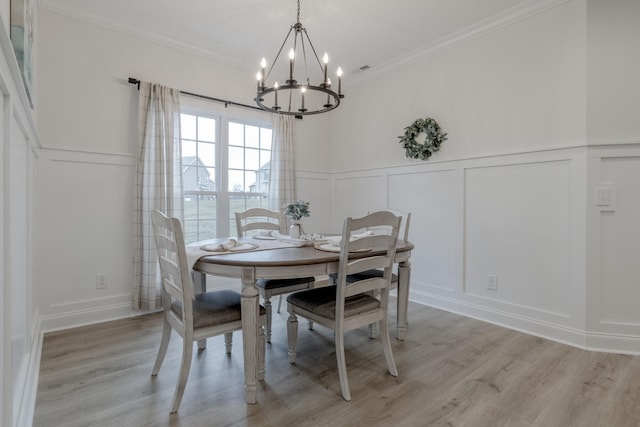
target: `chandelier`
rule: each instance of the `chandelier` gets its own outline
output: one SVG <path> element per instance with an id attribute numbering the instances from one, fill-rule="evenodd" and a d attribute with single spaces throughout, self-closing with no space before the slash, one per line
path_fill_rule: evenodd
<path id="1" fill-rule="evenodd" d="M 300 0 L 297 0 L 297 22 L 292 25 L 283 42 L 273 62 L 267 71 L 267 62 L 264 57 L 260 63 L 261 68 L 257 75 L 257 94 L 255 101 L 260 108 L 276 113 L 299 116 L 323 113 L 337 108 L 344 96 L 341 91 L 342 77 L 342 69 L 337 67 L 337 93 L 333 88 L 331 80 L 328 74 L 328 56 L 326 52 L 321 63 L 306 30 L 300 22 Z M 280 84 L 276 80 L 271 87 L 267 83 L 272 73 L 287 77 L 280 80 L 285 84 Z M 285 46 L 291 46 L 288 55 L 288 65 L 285 60 L 277 62 Z M 309 72 L 313 74 L 318 84 L 313 84 Z"/>

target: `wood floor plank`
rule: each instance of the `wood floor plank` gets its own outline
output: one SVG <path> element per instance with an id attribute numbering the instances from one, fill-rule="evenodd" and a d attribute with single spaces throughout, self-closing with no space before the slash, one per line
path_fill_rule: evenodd
<path id="1" fill-rule="evenodd" d="M 157 377 L 150 376 L 161 334 L 161 317 L 155 314 L 47 334 L 44 341 L 34 423 L 35 427 L 91 427 L 308 426 L 488 426 L 588 426 L 640 426 L 640 357 L 586 351 L 417 304 L 410 304 L 410 326 L 406 342 L 391 340 L 400 376 L 394 378 L 388 374 L 379 338 L 371 341 L 365 328 L 347 333 L 346 357 L 352 401 L 346 403 L 341 397 L 333 343 L 333 331 L 319 327 L 310 332 L 300 323 L 297 360 L 295 365 L 288 363 L 286 337 L 286 313 L 274 314 L 272 344 L 267 347 L 265 381 L 259 384 L 257 405 L 247 405 L 244 400 L 241 334 L 235 333 L 233 354 L 225 355 L 222 337 L 210 339 L 206 350 L 195 353 L 182 404 L 177 414 L 169 414 L 181 353 L 180 336 L 172 337 L 164 364 Z"/>

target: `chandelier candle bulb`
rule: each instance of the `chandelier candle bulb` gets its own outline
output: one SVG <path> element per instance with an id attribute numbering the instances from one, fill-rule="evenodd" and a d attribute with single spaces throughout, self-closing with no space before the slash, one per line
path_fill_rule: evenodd
<path id="1" fill-rule="evenodd" d="M 324 69 L 324 80 L 325 86 L 327 83 L 327 69 L 329 60 L 328 55 L 326 52 L 323 57 Z"/>
<path id="2" fill-rule="evenodd" d="M 293 48 L 292 47 L 289 53 L 290 65 L 290 78 L 288 82 L 286 83 L 290 84 L 294 84 L 293 75 L 293 69 L 295 53 Z"/>
<path id="3" fill-rule="evenodd" d="M 342 72 L 341 67 L 338 67 L 337 71 L 338 81 L 338 95 L 341 96 L 342 96 L 341 91 L 341 84 Z"/>
<path id="4" fill-rule="evenodd" d="M 257 81 L 257 91 L 259 92 L 261 91 L 262 75 L 259 71 L 256 75 Z"/>
<path id="5" fill-rule="evenodd" d="M 265 69 L 267 64 L 266 60 L 267 59 L 263 57 L 261 61 L 261 68 L 262 82 L 261 86 L 264 87 L 265 87 L 265 82 L 266 76 Z"/>
<path id="6" fill-rule="evenodd" d="M 279 87 L 277 80 L 274 85 L 274 92 L 275 104 L 274 109 L 276 109 L 276 111 L 279 107 L 278 106 L 278 85 Z"/>

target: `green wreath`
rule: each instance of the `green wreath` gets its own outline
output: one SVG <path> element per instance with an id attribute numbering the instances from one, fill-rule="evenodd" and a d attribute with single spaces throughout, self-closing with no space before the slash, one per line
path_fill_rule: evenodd
<path id="1" fill-rule="evenodd" d="M 441 143 L 447 140 L 446 135 L 448 134 L 442 132 L 441 128 L 437 122 L 432 118 L 428 117 L 424 119 L 418 119 L 411 125 L 405 128 L 404 136 L 399 136 L 400 140 L 399 142 L 406 151 L 406 157 L 411 158 L 426 160 L 431 156 L 433 152 L 438 151 Z M 419 143 L 416 139 L 422 132 L 426 135 L 423 143 Z"/>

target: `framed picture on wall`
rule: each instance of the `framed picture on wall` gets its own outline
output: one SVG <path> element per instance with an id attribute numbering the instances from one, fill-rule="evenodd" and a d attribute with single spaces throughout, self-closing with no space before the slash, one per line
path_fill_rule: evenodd
<path id="1" fill-rule="evenodd" d="M 11 0 L 10 5 L 10 37 L 21 73 L 31 108 L 33 108 L 33 95 L 32 91 L 33 85 L 33 52 L 32 52 L 34 36 L 34 0 Z"/>

